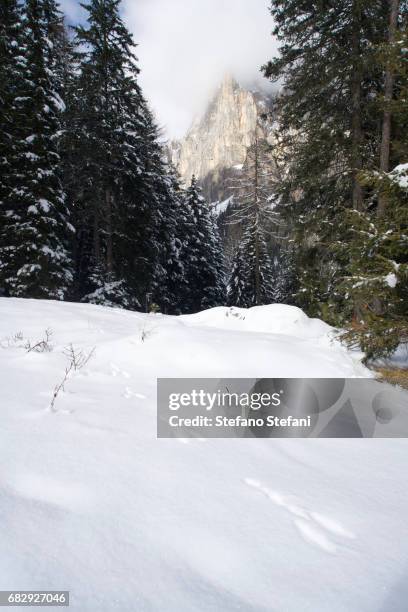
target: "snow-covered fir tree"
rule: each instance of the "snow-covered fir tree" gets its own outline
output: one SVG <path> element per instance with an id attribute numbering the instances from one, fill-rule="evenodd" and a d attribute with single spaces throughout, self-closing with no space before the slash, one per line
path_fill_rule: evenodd
<path id="1" fill-rule="evenodd" d="M 93 0 L 84 6 L 88 14 L 86 26 L 77 27 L 77 42 L 82 48 L 78 78 L 75 84 L 74 107 L 74 132 L 70 141 L 72 149 L 68 156 L 72 160 L 71 174 L 76 174 L 76 190 L 71 194 L 76 206 L 75 224 L 79 235 L 76 251 L 76 264 L 78 276 L 77 292 L 82 300 L 111 304 L 114 298 L 118 306 L 131 307 L 141 306 L 137 296 L 137 282 L 145 286 L 144 265 L 149 256 L 149 244 L 140 244 L 144 237 L 138 229 L 149 221 L 149 182 L 147 178 L 146 158 L 149 147 L 147 108 L 137 81 L 138 69 L 134 52 L 135 45 L 119 14 L 119 0 Z"/>
<path id="2" fill-rule="evenodd" d="M 349 322 L 344 326 L 347 331 L 341 335 L 350 346 L 359 346 L 365 353 L 367 358 L 391 355 L 401 343 L 408 343 L 408 163 L 398 166 L 386 175 L 378 176 L 367 175 L 367 181 L 379 193 L 386 194 L 388 204 L 386 213 L 379 218 L 373 218 L 372 212 L 358 213 L 350 211 L 350 229 L 344 236 L 344 243 L 337 245 L 343 257 L 348 259 L 344 267 L 344 275 L 335 288 L 351 296 L 341 314 Z"/>
<path id="3" fill-rule="evenodd" d="M 77 28 L 77 41 L 82 48 L 77 80 L 72 87 L 72 109 L 68 109 L 69 121 L 73 128 L 68 139 L 67 156 L 67 175 L 71 185 L 70 196 L 75 206 L 75 222 L 78 237 L 76 247 L 77 292 L 81 300 L 144 309 L 149 302 L 156 302 L 162 310 L 173 312 L 178 299 L 173 291 L 179 283 L 181 268 L 178 262 L 178 245 L 175 239 L 178 193 L 171 173 L 166 166 L 157 126 L 138 83 L 139 71 L 134 53 L 135 45 L 119 14 L 119 0 L 93 0 L 85 6 L 88 13 L 88 26 Z"/>
<path id="4" fill-rule="evenodd" d="M 186 284 L 185 271 L 182 259 L 184 250 L 187 240 L 187 219 L 184 204 L 185 195 L 180 186 L 180 180 L 174 167 L 170 165 L 162 166 L 164 161 L 160 160 L 161 173 L 156 173 L 158 180 L 156 192 L 159 196 L 156 212 L 156 221 L 153 231 L 153 239 L 155 246 L 155 266 L 151 291 L 153 303 L 158 305 L 161 311 L 170 314 L 179 314 L 183 312 L 183 300 L 186 293 Z"/>
<path id="5" fill-rule="evenodd" d="M 187 190 L 184 203 L 185 215 L 185 234 L 180 255 L 184 271 L 185 286 L 185 294 L 181 296 L 181 304 L 184 312 L 195 312 L 223 304 L 225 300 L 225 287 L 224 264 L 221 243 L 216 223 L 209 206 L 201 194 L 201 189 L 193 175 L 191 183 Z"/>
<path id="6" fill-rule="evenodd" d="M 272 217 L 271 198 L 274 180 L 273 164 L 270 155 L 270 147 L 264 138 L 260 137 L 256 129 L 254 141 L 248 151 L 246 160 L 240 177 L 233 187 L 236 193 L 237 207 L 232 220 L 242 227 L 242 236 L 234 254 L 231 273 L 228 285 L 228 304 L 246 307 L 274 302 L 274 278 L 269 235 Z"/>
<path id="7" fill-rule="evenodd" d="M 268 304 L 275 301 L 273 267 L 270 252 L 265 234 L 256 218 L 249 221 L 233 258 L 231 275 L 228 286 L 228 305 L 248 308 L 257 305 Z"/>
<path id="8" fill-rule="evenodd" d="M 76 67 L 74 63 L 76 52 L 75 45 L 72 39 L 71 28 L 65 25 L 65 18 L 58 3 L 54 0 L 44 0 L 44 9 L 47 25 L 47 35 L 48 39 L 51 43 L 48 48 L 49 54 L 49 62 L 52 68 L 55 80 L 57 84 L 56 89 L 61 99 L 61 105 L 64 111 L 67 104 L 67 88 L 69 83 L 74 76 Z"/>
<path id="9" fill-rule="evenodd" d="M 292 304 L 294 303 L 294 297 L 297 286 L 295 263 L 293 254 L 284 244 L 280 244 L 276 250 L 272 257 L 272 292 L 273 302 L 277 303 Z"/>
<path id="10" fill-rule="evenodd" d="M 281 42 L 279 53 L 264 68 L 264 74 L 274 80 L 283 78 L 286 84 L 276 102 L 281 136 L 281 143 L 286 161 L 286 172 L 279 186 L 283 214 L 293 230 L 299 264 L 300 285 L 298 295 L 299 305 L 312 315 L 325 316 L 328 301 L 332 298 L 337 276 L 342 276 L 342 265 L 330 251 L 329 245 L 340 239 L 343 231 L 342 214 L 344 208 L 362 209 L 364 194 L 357 175 L 366 164 L 372 164 L 379 146 L 378 126 L 379 122 L 378 109 L 374 101 L 378 97 L 381 72 L 374 58 L 375 45 L 383 39 L 386 27 L 386 3 L 377 0 L 366 3 L 356 0 L 343 0 L 329 7 L 313 2 L 275 0 L 270 7 L 275 25 L 275 34 Z M 345 296 L 337 294 L 336 299 L 341 302 Z"/>
<path id="11" fill-rule="evenodd" d="M 383 123 L 389 120 L 395 131 L 388 129 L 382 131 L 380 170 L 368 170 L 360 175 L 361 184 L 370 190 L 370 206 L 362 212 L 348 210 L 349 223 L 342 242 L 333 246 L 344 262 L 344 276 L 339 280 L 337 290 L 346 293 L 349 297 L 341 314 L 348 322 L 343 337 L 350 345 L 359 345 L 366 354 L 367 358 L 390 355 L 402 343 L 408 344 L 408 142 L 406 128 L 408 124 L 408 31 L 397 31 L 397 3 L 392 0 L 395 13 L 390 15 L 390 25 L 393 29 L 388 42 L 380 47 L 380 61 L 384 62 L 386 82 L 389 78 L 388 71 L 397 87 L 391 87 L 388 99 L 385 95 L 382 102 L 385 117 Z M 392 169 L 388 168 L 390 162 L 397 165 Z"/>
<path id="12" fill-rule="evenodd" d="M 278 188 L 279 202 L 277 210 L 288 228 L 296 262 L 298 285 L 294 301 L 310 315 L 322 317 L 330 323 L 348 329 L 348 338 L 363 347 L 369 357 L 392 351 L 405 334 L 401 310 L 407 309 L 402 282 L 405 260 L 400 249 L 405 240 L 403 195 L 388 178 L 389 170 L 407 162 L 399 139 L 406 141 L 406 98 L 404 82 L 406 72 L 405 43 L 400 44 L 406 35 L 408 8 L 406 0 L 362 2 L 358 0 L 342 0 L 328 7 L 312 2 L 274 0 L 270 7 L 275 23 L 274 34 L 281 43 L 278 55 L 263 67 L 264 73 L 274 81 L 282 78 L 285 86 L 277 98 L 275 107 L 279 117 L 279 141 L 286 168 Z M 395 287 L 388 286 L 389 274 L 400 278 Z"/>
<path id="13" fill-rule="evenodd" d="M 60 178 L 60 157 L 58 151 L 58 138 L 61 131 L 61 98 L 58 91 L 58 81 L 54 68 L 52 44 L 48 36 L 49 26 L 45 0 L 27 0 L 25 7 L 23 40 L 25 68 L 24 78 L 20 79 L 17 73 L 16 86 L 20 90 L 15 98 L 17 114 L 12 121 L 18 121 L 15 137 L 15 145 L 9 168 L 10 173 L 14 178 L 8 183 L 6 179 L 7 191 L 3 199 L 3 217 L 0 242 L 0 273 L 1 283 L 8 294 L 12 296 L 63 299 L 67 297 L 73 279 L 69 243 L 73 231 Z"/>
<path id="14" fill-rule="evenodd" d="M 22 115 L 20 102 L 24 87 L 24 77 L 26 69 L 25 48 L 23 33 L 23 20 L 21 8 L 16 0 L 5 0 L 0 3 L 0 141 L 0 239 L 5 237 L 1 227 L 5 227 L 6 219 L 7 202 L 14 185 L 14 174 L 19 146 L 19 133 Z M 5 258 L 4 249 L 2 257 Z"/>

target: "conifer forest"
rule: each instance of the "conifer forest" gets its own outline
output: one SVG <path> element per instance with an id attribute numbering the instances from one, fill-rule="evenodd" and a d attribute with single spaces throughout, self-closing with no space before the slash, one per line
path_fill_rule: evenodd
<path id="1" fill-rule="evenodd" d="M 408 421 L 408 0 L 0 0 L 0 611 L 25 606 L 81 612 L 408 612 L 408 489 L 407 485 Z"/>
<path id="2" fill-rule="evenodd" d="M 330 1 L 274 0 L 270 6 L 270 29 L 278 44 L 278 52 L 253 69 L 275 85 L 273 103 L 267 111 L 272 117 L 273 145 L 261 126 L 269 118 L 262 115 L 240 175 L 230 183 L 234 206 L 226 224 L 233 227 L 233 241 L 226 242 L 224 221 L 201 194 L 200 182 L 193 175 L 186 185 L 169 157 L 164 137 L 140 85 L 136 44 L 121 15 L 120 0 L 92 0 L 83 6 L 87 17 L 76 26 L 69 25 L 56 0 L 0 0 L 0 291 L 2 296 L 84 302 L 141 311 L 156 310 L 168 314 L 190 313 L 220 305 L 246 307 L 274 303 L 292 304 L 342 330 L 342 339 L 350 346 L 360 347 L 368 358 L 390 355 L 402 343 L 408 343 L 408 6 L 406 0 L 348 0 Z"/>

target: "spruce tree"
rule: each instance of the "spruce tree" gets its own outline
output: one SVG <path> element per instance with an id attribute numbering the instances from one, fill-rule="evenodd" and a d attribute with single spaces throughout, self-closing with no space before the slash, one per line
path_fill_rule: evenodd
<path id="1" fill-rule="evenodd" d="M 240 178 L 234 183 L 235 195 L 235 210 L 232 216 L 232 222 L 237 224 L 241 227 L 242 235 L 233 257 L 231 274 L 228 286 L 228 302 L 232 305 L 249 307 L 273 302 L 273 288 L 272 249 L 269 237 L 272 226 L 272 219 L 273 215 L 271 199 L 274 182 L 274 175 L 270 147 L 264 138 L 260 138 L 256 129 L 254 141 L 248 151 L 246 160 Z"/>
<path id="2" fill-rule="evenodd" d="M 153 279 L 151 292 L 153 302 L 158 305 L 161 311 L 170 314 L 181 314 L 185 309 L 184 300 L 187 293 L 185 270 L 182 259 L 188 240 L 187 217 L 184 205 L 185 194 L 180 186 L 179 178 L 175 169 L 171 165 L 163 167 L 162 162 L 157 171 L 156 191 L 159 195 L 156 211 L 156 221 L 153 231 L 153 241 L 156 246 L 155 250 Z"/>
<path id="3" fill-rule="evenodd" d="M 147 157 L 151 149 L 148 110 L 137 81 L 138 69 L 134 52 L 134 43 L 119 14 L 119 0 L 93 0 L 84 6 L 88 13 L 88 26 L 77 28 L 77 42 L 82 48 L 79 76 L 76 86 L 74 121 L 76 129 L 72 139 L 72 158 L 76 155 L 81 164 L 78 189 L 71 197 L 78 202 L 76 223 L 79 233 L 77 248 L 78 293 L 83 300 L 111 304 L 115 293 L 117 305 L 137 308 L 146 289 L 145 264 L 149 257 L 149 246 L 146 235 L 140 235 L 139 227 L 149 222 L 149 173 Z"/>
<path id="4" fill-rule="evenodd" d="M 350 209 L 363 211 L 365 192 L 359 180 L 359 174 L 363 168 L 375 166 L 380 139 L 380 113 L 376 102 L 381 91 L 381 69 L 375 59 L 375 46 L 384 39 L 387 25 L 387 12 L 383 2 L 377 1 L 365 3 L 360 0 L 345 0 L 335 3 L 310 2 L 277 0 L 270 5 L 275 24 L 274 34 L 280 42 L 279 55 L 263 67 L 265 75 L 274 81 L 283 78 L 284 86 L 277 100 L 280 128 L 280 141 L 286 163 L 286 171 L 279 187 L 280 201 L 279 211 L 290 228 L 296 247 L 300 282 L 297 300 L 311 315 L 327 316 L 328 301 L 334 298 L 339 305 L 347 297 L 343 294 L 333 295 L 336 279 L 342 275 L 342 261 L 338 259 L 328 246 L 340 239 L 348 222 L 345 210 Z"/>
<path id="5" fill-rule="evenodd" d="M 339 280 L 337 291 L 341 291 L 350 296 L 342 313 L 347 322 L 343 337 L 349 344 L 361 346 L 368 358 L 390 355 L 401 343 L 408 343 L 408 140 L 405 133 L 408 122 L 408 108 L 406 102 L 408 91 L 407 32 L 402 30 L 392 35 L 391 40 L 379 47 L 379 59 L 384 62 L 386 82 L 390 80 L 390 70 L 396 86 L 382 98 L 385 126 L 381 132 L 386 140 L 385 154 L 383 141 L 380 152 L 379 169 L 366 171 L 360 174 L 361 183 L 370 190 L 371 204 L 364 212 L 349 211 L 349 229 L 341 243 L 333 245 L 345 262 L 343 278 Z M 391 172 L 386 171 L 388 162 L 384 157 L 389 157 L 396 166 Z M 392 2 L 391 12 L 396 9 Z"/>
<path id="6" fill-rule="evenodd" d="M 395 0 L 365 3 L 360 0 L 343 0 L 334 4 L 276 0 L 270 8 L 276 22 L 275 33 L 281 43 L 279 56 L 264 66 L 264 73 L 273 80 L 283 77 L 284 87 L 276 102 L 280 116 L 280 142 L 287 168 L 279 188 L 277 211 L 287 224 L 293 241 L 299 282 L 296 303 L 311 314 L 348 329 L 347 335 L 352 343 L 356 338 L 369 357 L 380 353 L 383 342 L 384 352 L 391 351 L 403 334 L 404 322 L 399 318 L 404 307 L 404 256 L 401 249 L 405 242 L 404 197 L 396 187 L 387 168 L 397 166 L 407 160 L 400 155 L 403 148 L 395 136 L 405 133 L 404 103 L 398 104 L 399 93 L 404 91 L 404 61 L 398 41 L 406 28 L 407 2 Z M 393 209 L 385 213 L 388 196 Z"/>
<path id="7" fill-rule="evenodd" d="M 209 207 L 202 196 L 200 188 L 194 175 L 191 184 L 187 190 L 184 203 L 186 219 L 186 238 L 181 250 L 180 256 L 184 270 L 186 292 L 183 297 L 181 307 L 184 312 L 195 312 L 223 304 L 225 299 L 224 264 L 220 238 L 216 224 Z"/>
<path id="8" fill-rule="evenodd" d="M 277 251 L 272 258 L 272 276 L 273 280 L 272 283 L 273 287 L 272 294 L 274 303 L 293 304 L 294 302 L 294 297 L 297 290 L 297 283 L 294 256 L 292 252 L 286 247 L 281 244 Z"/>
<path id="9" fill-rule="evenodd" d="M 271 256 L 264 231 L 255 218 L 248 223 L 235 253 L 232 264 L 232 270 L 228 286 L 228 305 L 248 308 L 253 306 L 274 303 L 274 279 Z"/>
<path id="10" fill-rule="evenodd" d="M 14 186 L 14 174 L 16 166 L 16 161 L 19 151 L 20 127 L 23 114 L 21 108 L 21 98 L 23 93 L 26 67 L 25 48 L 23 34 L 23 18 L 20 6 L 16 0 L 3 0 L 0 4 L 0 142 L 0 246 L 2 254 L 0 258 L 0 288 L 4 280 L 2 276 L 2 260 L 5 256 L 4 249 L 7 243 L 2 247 L 2 241 L 5 237 L 5 229 L 7 221 L 6 209 L 9 196 Z"/>
<path id="11" fill-rule="evenodd" d="M 24 47 L 26 66 L 25 77 L 17 100 L 19 107 L 19 122 L 15 153 L 10 164 L 10 172 L 14 176 L 12 188 L 8 190 L 3 203 L 4 221 L 0 242 L 1 280 L 10 296 L 64 299 L 68 294 L 72 280 L 72 273 L 69 243 L 72 228 L 60 179 L 60 157 L 58 151 L 58 136 L 61 130 L 61 101 L 58 91 L 58 82 L 54 69 L 52 44 L 48 37 L 49 24 L 44 0 L 27 0 L 24 27 Z"/>
<path id="12" fill-rule="evenodd" d="M 120 16 L 118 0 L 93 0 L 85 6 L 88 13 L 87 26 L 77 28 L 76 42 L 80 50 L 73 60 L 78 76 L 70 81 L 68 87 L 67 129 L 64 144 L 64 170 L 69 197 L 75 212 L 74 222 L 76 229 L 75 253 L 76 279 L 75 287 L 77 299 L 101 304 L 144 309 L 154 302 L 164 312 L 178 312 L 179 297 L 176 290 L 181 286 L 182 269 L 179 260 L 180 245 L 175 237 L 180 196 L 176 178 L 165 162 L 159 131 L 138 84 L 139 71 L 134 53 L 135 45 Z"/>

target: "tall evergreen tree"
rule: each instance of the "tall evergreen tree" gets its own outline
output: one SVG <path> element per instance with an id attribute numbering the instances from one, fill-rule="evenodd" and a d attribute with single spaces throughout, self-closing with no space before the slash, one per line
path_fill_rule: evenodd
<path id="1" fill-rule="evenodd" d="M 119 0 L 93 0 L 84 6 L 88 13 L 88 26 L 77 28 L 77 43 L 81 46 L 80 75 L 76 84 L 75 107 L 75 132 L 72 139 L 73 155 L 79 159 L 82 166 L 79 172 L 78 189 L 72 196 L 76 204 L 76 222 L 79 233 L 79 243 L 77 247 L 77 269 L 79 273 L 79 293 L 83 300 L 110 304 L 115 298 L 118 305 L 133 307 L 138 305 L 136 282 L 143 284 L 143 264 L 148 258 L 149 244 L 142 245 L 139 229 L 149 216 L 149 172 L 147 156 L 151 150 L 150 117 L 137 80 L 139 71 L 134 54 L 134 43 L 119 14 Z M 145 246 L 146 253 L 139 254 Z"/>
<path id="2" fill-rule="evenodd" d="M 8 199 L 14 185 L 13 177 L 19 146 L 19 132 L 22 116 L 20 99 L 23 91 L 24 77 L 26 69 L 25 48 L 23 34 L 23 19 L 21 8 L 16 0 L 3 0 L 0 4 L 0 150 L 0 239 L 5 236 L 4 231 L 7 221 L 6 209 Z M 4 250 L 2 257 L 5 257 Z"/>
<path id="3" fill-rule="evenodd" d="M 391 105 L 393 98 L 394 92 L 395 70 L 390 57 L 385 66 L 384 97 L 384 106 L 382 126 L 382 134 L 380 150 L 380 171 L 386 173 L 389 171 L 389 167 L 391 143 L 392 112 Z M 391 57 L 392 57 L 396 41 L 400 0 L 389 0 L 389 15 L 388 38 L 388 45 Z M 386 197 L 384 193 L 379 193 L 377 214 L 381 217 L 386 209 Z"/>
<path id="4" fill-rule="evenodd" d="M 234 197 L 237 202 L 237 208 L 233 215 L 233 222 L 238 223 L 242 229 L 242 237 L 233 257 L 232 270 L 228 287 L 228 302 L 232 305 L 249 307 L 255 305 L 267 304 L 273 301 L 273 273 L 270 241 L 268 236 L 272 226 L 272 212 L 271 197 L 274 179 L 269 145 L 264 139 L 260 138 L 256 129 L 254 141 L 248 151 L 246 159 L 241 176 L 234 186 L 236 193 Z"/>
<path id="5" fill-rule="evenodd" d="M 20 107 L 16 153 L 9 168 L 14 176 L 14 184 L 8 192 L 3 205 L 6 220 L 3 224 L 0 242 L 0 277 L 8 293 L 13 296 L 63 299 L 67 297 L 72 279 L 71 261 L 68 244 L 69 236 L 72 231 L 60 178 L 60 160 L 57 141 L 61 128 L 60 118 L 61 104 L 53 61 L 52 44 L 48 36 L 49 24 L 44 0 L 27 0 L 24 26 L 26 75 L 17 101 Z"/>
<path id="6" fill-rule="evenodd" d="M 277 303 L 290 304 L 294 304 L 294 298 L 297 288 L 296 272 L 293 253 L 287 248 L 281 245 L 273 258 L 273 270 L 272 274 L 273 278 L 273 302 Z"/>
<path id="7" fill-rule="evenodd" d="M 366 3 L 361 0 L 343 0 L 339 2 L 304 2 L 300 0 L 278 1 L 271 3 L 271 11 L 276 24 L 274 33 L 280 42 L 280 55 L 264 66 L 264 74 L 272 80 L 284 79 L 284 87 L 277 101 L 281 130 L 281 144 L 285 153 L 287 169 L 280 186 L 280 211 L 290 226 L 295 240 L 300 272 L 299 304 L 311 314 L 325 316 L 325 305 L 332 296 L 336 277 L 342 274 L 342 262 L 337 259 L 327 246 L 339 239 L 345 222 L 344 210 L 350 208 L 362 211 L 364 194 L 358 176 L 362 168 L 375 166 L 380 138 L 380 115 L 376 103 L 381 87 L 381 71 L 375 60 L 375 45 L 384 39 L 387 17 L 383 1 Z M 340 294 L 335 297 L 339 303 L 346 297 Z"/>
<path id="8" fill-rule="evenodd" d="M 181 188 L 178 175 L 174 167 L 170 166 L 164 168 L 161 160 L 161 173 L 157 172 L 157 177 L 162 188 L 155 191 L 160 195 L 156 213 L 156 222 L 153 228 L 153 241 L 156 247 L 154 260 L 155 264 L 152 286 L 152 298 L 162 311 L 169 314 L 181 314 L 184 310 L 184 300 L 187 293 L 187 282 L 182 258 L 188 242 L 187 210 L 184 206 L 185 194 Z"/>
<path id="9" fill-rule="evenodd" d="M 179 275 L 178 250 L 174 237 L 177 190 L 171 172 L 167 170 L 156 124 L 139 87 L 137 77 L 139 71 L 134 54 L 134 43 L 119 14 L 119 0 L 93 0 L 85 6 L 89 14 L 87 27 L 77 27 L 77 41 L 84 48 L 80 63 L 79 77 L 73 99 L 74 112 L 71 120 L 74 130 L 70 138 L 71 150 L 68 174 L 80 176 L 78 188 L 70 194 L 75 203 L 78 234 L 76 253 L 78 292 L 82 300 L 142 309 L 149 300 L 157 301 L 162 309 L 169 311 L 175 308 L 176 297 L 170 288 L 172 274 L 176 283 Z M 80 159 L 81 168 L 77 167 L 74 159 Z"/>
<path id="10" fill-rule="evenodd" d="M 223 304 L 225 297 L 224 264 L 220 238 L 216 224 L 209 207 L 202 196 L 195 177 L 193 175 L 191 184 L 187 190 L 184 204 L 185 210 L 187 235 L 180 254 L 184 270 L 186 294 L 182 298 L 182 311 L 187 312 L 195 312 Z"/>
<path id="11" fill-rule="evenodd" d="M 382 62 L 379 52 L 386 44 L 395 58 L 397 34 L 406 27 L 406 1 L 372 2 L 366 3 L 361 0 L 343 0 L 336 2 L 276 1 L 270 7 L 276 23 L 275 34 L 280 41 L 280 56 L 263 66 L 265 74 L 273 80 L 284 78 L 284 88 L 277 102 L 281 125 L 281 141 L 288 168 L 279 187 L 279 204 L 277 209 L 290 227 L 295 246 L 300 283 L 296 298 L 298 306 L 335 324 L 356 326 L 361 330 L 360 341 L 372 335 L 378 340 L 379 334 L 372 323 L 373 319 L 391 308 L 389 286 L 385 283 L 392 271 L 392 260 L 385 265 L 385 244 L 391 244 L 385 236 L 395 236 L 394 248 L 401 243 L 404 223 L 396 207 L 388 219 L 376 219 L 376 211 L 384 208 L 385 195 L 388 190 L 395 205 L 396 192 L 387 176 L 386 168 L 404 161 L 396 155 L 391 115 L 396 109 L 396 95 L 404 80 L 395 74 L 395 60 Z M 378 181 L 378 170 L 384 178 L 384 198 Z M 403 261 L 396 250 L 394 260 L 399 266 Z M 367 280 L 373 280 L 370 300 Z M 395 313 L 400 308 L 396 289 Z"/>
<path id="12" fill-rule="evenodd" d="M 275 301 L 274 290 L 274 277 L 271 257 L 266 238 L 261 226 L 255 220 L 248 223 L 234 255 L 231 274 L 228 286 L 228 305 L 248 308 L 257 305 L 268 304 Z"/>
<path id="13" fill-rule="evenodd" d="M 349 211 L 350 218 L 349 229 L 342 242 L 333 246 L 345 261 L 344 275 L 339 281 L 338 291 L 343 291 L 350 297 L 342 314 L 346 321 L 347 330 L 343 336 L 349 344 L 357 344 L 365 351 L 367 358 L 390 355 L 402 342 L 408 344 L 408 141 L 406 129 L 408 125 L 408 108 L 406 103 L 408 91 L 407 30 L 402 27 L 399 31 L 391 33 L 390 40 L 379 48 L 380 60 L 384 62 L 385 74 L 384 96 L 381 103 L 384 108 L 382 138 L 378 170 L 369 170 L 361 173 L 360 180 L 370 191 L 371 206 L 362 212 Z M 390 1 L 390 28 L 394 29 L 395 3 Z M 391 172 L 387 171 L 389 159 L 398 164 Z M 387 87 L 390 79 L 396 83 L 391 92 Z"/>

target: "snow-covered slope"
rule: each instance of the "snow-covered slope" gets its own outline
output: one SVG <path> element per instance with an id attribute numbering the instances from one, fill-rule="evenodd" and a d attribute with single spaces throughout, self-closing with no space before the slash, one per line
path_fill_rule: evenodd
<path id="1" fill-rule="evenodd" d="M 408 491 L 405 483 L 407 444 L 404 440 L 157 440 L 155 416 L 156 376 L 363 376 L 369 374 L 355 357 L 330 340 L 330 328 L 292 307 L 272 306 L 243 311 L 221 308 L 185 317 L 146 315 L 87 305 L 0 298 L 0 361 L 1 405 L 0 522 L 1 526 L 0 589 L 69 589 L 74 612 L 148 612 L 242 611 L 381 612 L 405 610 L 407 595 Z M 64 393 L 57 396 L 54 411 L 49 408 L 54 387 L 62 379 L 67 362 L 64 350 L 71 342 L 76 352 L 96 350 L 86 365 L 68 380 Z M 25 345 L 42 339 L 46 328 L 52 330 L 51 352 L 26 351 Z"/>

